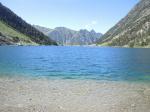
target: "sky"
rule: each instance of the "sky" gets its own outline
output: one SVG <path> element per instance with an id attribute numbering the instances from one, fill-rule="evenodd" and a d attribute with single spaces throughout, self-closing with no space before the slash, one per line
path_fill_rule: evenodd
<path id="1" fill-rule="evenodd" d="M 130 11 L 136 3 L 137 3 L 141 0 L 0 0 L 1 3 L 9 8 L 26 21 L 31 24 L 38 25 L 50 28 L 61 27 L 66 27 L 75 30 L 84 29 L 91 30 L 93 29 L 98 32 L 104 33 L 106 32 L 112 27 Z"/>

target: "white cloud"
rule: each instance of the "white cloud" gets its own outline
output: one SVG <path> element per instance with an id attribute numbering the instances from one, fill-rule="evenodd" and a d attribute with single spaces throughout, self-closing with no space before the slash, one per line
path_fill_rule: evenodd
<path id="1" fill-rule="evenodd" d="M 97 21 L 92 21 L 91 23 L 92 25 L 96 25 L 97 23 Z"/>
<path id="2" fill-rule="evenodd" d="M 89 27 L 89 25 L 85 25 L 85 28 L 88 29 Z"/>
<path id="3" fill-rule="evenodd" d="M 89 29 L 94 29 L 94 26 L 98 24 L 98 22 L 94 20 L 89 23 L 90 24 L 85 25 L 85 28 L 91 30 Z"/>

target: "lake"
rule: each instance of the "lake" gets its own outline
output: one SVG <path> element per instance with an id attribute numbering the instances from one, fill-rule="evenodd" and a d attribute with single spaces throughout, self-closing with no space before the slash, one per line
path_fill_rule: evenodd
<path id="1" fill-rule="evenodd" d="M 69 46 L 68 46 L 0 46 L 0 75 L 3 76 L 14 76 L 14 75 L 34 77 L 44 77 L 52 79 L 67 79 L 94 80 L 98 80 L 119 81 L 142 81 L 146 82 L 150 81 L 150 49 L 141 49 L 119 48 L 114 48 L 92 47 Z"/>

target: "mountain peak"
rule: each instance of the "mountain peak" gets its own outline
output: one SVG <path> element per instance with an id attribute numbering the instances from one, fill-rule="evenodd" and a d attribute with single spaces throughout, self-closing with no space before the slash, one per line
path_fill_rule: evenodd
<path id="1" fill-rule="evenodd" d="M 101 34 L 99 33 L 97 33 L 94 31 L 91 32 L 85 29 L 82 29 L 78 31 L 72 30 L 68 28 L 64 27 L 57 27 L 51 31 L 48 34 L 47 32 L 47 36 L 51 37 L 51 38 L 57 42 L 62 45 L 83 45 L 94 44 L 99 38 L 100 36 L 101 38 Z M 42 31 L 44 30 L 40 29 L 38 30 Z"/>
<path id="2" fill-rule="evenodd" d="M 78 30 L 81 32 L 90 32 L 86 29 L 80 29 L 82 30 Z"/>
<path id="3" fill-rule="evenodd" d="M 95 30 L 93 29 L 89 32 L 94 33 L 95 33 Z"/>

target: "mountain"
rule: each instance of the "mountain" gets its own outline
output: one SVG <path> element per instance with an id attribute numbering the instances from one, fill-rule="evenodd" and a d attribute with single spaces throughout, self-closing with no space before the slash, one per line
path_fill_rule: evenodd
<path id="1" fill-rule="evenodd" d="M 43 32 L 43 33 L 51 38 L 61 45 L 86 45 L 93 44 L 103 35 L 100 33 L 96 33 L 93 29 L 92 31 L 82 30 L 78 31 L 72 30 L 68 28 L 62 27 L 57 27 L 54 29 L 45 28 L 37 25 L 35 25 L 33 26 L 39 30 L 39 31 Z"/>
<path id="2" fill-rule="evenodd" d="M 32 26 L 46 35 L 48 35 L 53 29 L 48 28 L 37 25 L 34 25 Z"/>
<path id="3" fill-rule="evenodd" d="M 50 37 L 45 36 L 42 32 L 39 31 L 31 25 L 26 22 L 21 18 L 18 16 L 13 12 L 11 10 L 4 6 L 0 3 L 0 45 L 6 44 L 16 44 L 27 45 L 25 44 L 32 45 L 57 45 L 57 43 L 49 38 Z"/>
<path id="4" fill-rule="evenodd" d="M 128 14 L 127 16 L 120 21 L 112 28 L 105 34 L 100 39 L 98 42 L 98 44 L 102 45 L 115 46 L 134 47 L 150 47 L 150 0 L 141 0 Z"/>

